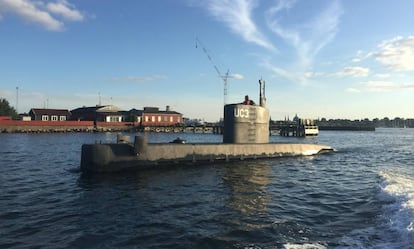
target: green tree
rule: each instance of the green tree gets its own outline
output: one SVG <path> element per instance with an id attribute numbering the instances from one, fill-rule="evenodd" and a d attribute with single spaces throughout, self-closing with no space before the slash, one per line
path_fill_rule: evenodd
<path id="1" fill-rule="evenodd" d="M 10 106 L 9 102 L 5 99 L 1 98 L 0 101 L 0 116 L 10 116 L 14 119 L 18 119 L 18 115 L 16 111 L 13 107 Z"/>

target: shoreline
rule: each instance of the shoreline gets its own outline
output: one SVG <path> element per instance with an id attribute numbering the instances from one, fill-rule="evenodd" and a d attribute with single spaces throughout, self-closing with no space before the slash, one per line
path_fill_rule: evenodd
<path id="1" fill-rule="evenodd" d="M 222 130 L 220 125 L 194 126 L 143 126 L 135 122 L 104 122 L 82 121 L 38 121 L 0 120 L 0 133 L 49 133 L 84 132 L 144 132 L 167 133 L 192 133 L 221 134 Z"/>

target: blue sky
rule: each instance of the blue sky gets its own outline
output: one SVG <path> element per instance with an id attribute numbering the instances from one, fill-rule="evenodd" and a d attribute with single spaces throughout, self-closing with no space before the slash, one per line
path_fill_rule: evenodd
<path id="1" fill-rule="evenodd" d="M 214 68 L 215 65 L 223 76 L 229 69 L 227 103 L 241 102 L 246 94 L 258 103 L 258 79 L 263 78 L 266 82 L 267 104 L 273 119 L 282 119 L 296 115 L 306 118 L 346 118 L 353 119 L 393 117 L 414 118 L 414 14 L 414 1 L 358 0 L 265 0 L 208 0 L 204 1 L 190 0 L 125 0 L 121 1 L 109 0 L 0 0 L 0 96 L 16 106 L 16 87 L 18 87 L 18 112 L 27 112 L 33 107 L 43 107 L 72 109 L 82 106 L 93 106 L 99 103 L 116 105 L 126 110 L 133 108 L 141 109 L 145 106 L 157 106 L 164 110 L 166 105 L 190 118 L 203 118 L 208 121 L 216 121 L 222 118 L 224 97 L 223 82 Z"/>

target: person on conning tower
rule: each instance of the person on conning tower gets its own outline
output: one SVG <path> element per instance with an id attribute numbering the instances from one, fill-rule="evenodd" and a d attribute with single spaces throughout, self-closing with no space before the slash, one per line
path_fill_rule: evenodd
<path id="1" fill-rule="evenodd" d="M 247 105 L 255 105 L 254 101 L 249 99 L 249 96 L 247 95 L 245 95 L 245 99 L 242 103 L 242 104 Z"/>

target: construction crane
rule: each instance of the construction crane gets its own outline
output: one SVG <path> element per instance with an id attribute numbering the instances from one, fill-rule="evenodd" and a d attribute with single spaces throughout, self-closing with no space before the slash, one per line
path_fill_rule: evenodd
<path id="1" fill-rule="evenodd" d="M 223 81 L 224 85 L 224 98 L 223 96 L 224 106 L 227 102 L 227 82 L 228 78 L 233 78 L 233 76 L 229 75 L 229 70 L 227 70 L 226 74 L 223 75 L 218 68 L 214 63 L 211 57 L 206 48 L 201 41 L 197 38 L 196 39 L 196 47 L 197 49 L 199 44 L 211 63 L 212 64 L 218 75 Z"/>

